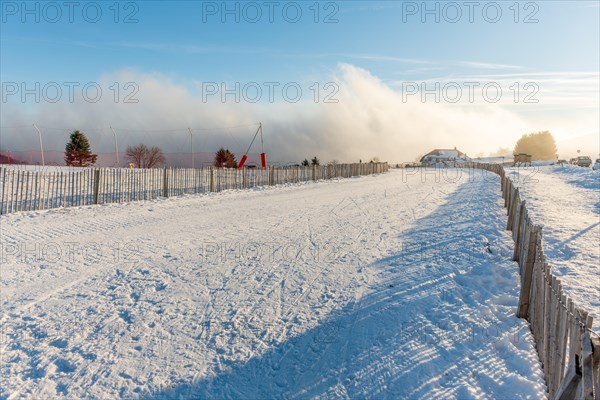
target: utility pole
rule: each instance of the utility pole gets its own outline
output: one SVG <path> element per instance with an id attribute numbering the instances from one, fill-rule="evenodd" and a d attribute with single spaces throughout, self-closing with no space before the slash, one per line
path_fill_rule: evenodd
<path id="1" fill-rule="evenodd" d="M 44 153 L 43 147 L 42 136 L 40 129 L 38 128 L 36 124 L 33 124 L 34 127 L 37 131 L 39 136 L 39 140 L 41 153 L 42 162 L 42 166 L 45 166 Z"/>
<path id="2" fill-rule="evenodd" d="M 116 167 L 119 167 L 119 153 L 118 149 L 117 136 L 115 130 L 114 130 L 111 125 L 110 128 L 113 134 L 115 142 L 116 160 Z"/>
<path id="3" fill-rule="evenodd" d="M 191 161 L 192 169 L 194 169 L 194 157 L 193 140 L 193 136 L 191 128 L 188 128 L 188 129 L 190 136 L 190 145 L 191 157 Z"/>

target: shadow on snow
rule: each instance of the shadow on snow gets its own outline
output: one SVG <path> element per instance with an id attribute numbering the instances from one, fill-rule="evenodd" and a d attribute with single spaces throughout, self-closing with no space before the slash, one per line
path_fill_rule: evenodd
<path id="1" fill-rule="evenodd" d="M 252 358 L 241 364 L 227 364 L 214 376 L 205 377 L 197 382 L 182 382 L 146 396 L 146 398 L 309 398 L 317 396 L 351 398 L 383 398 L 472 397 L 478 392 L 492 398 L 506 398 L 519 392 L 535 396 L 532 386 L 524 377 L 540 376 L 525 322 L 514 317 L 518 296 L 518 273 L 516 264 L 511 262 L 511 242 L 504 230 L 506 219 L 501 209 L 498 179 L 487 179 L 482 184 L 462 183 L 450 199 L 433 213 L 421 219 L 397 238 L 399 245 L 397 252 L 371 264 L 379 278 L 364 296 L 346 304 L 315 327 L 270 348 L 264 354 Z M 521 350 L 532 360 L 526 362 L 513 354 Z"/>

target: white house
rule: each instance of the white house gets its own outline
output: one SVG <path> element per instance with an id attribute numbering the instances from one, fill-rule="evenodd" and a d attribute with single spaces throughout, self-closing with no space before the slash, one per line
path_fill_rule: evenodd
<path id="1" fill-rule="evenodd" d="M 452 165 L 456 163 L 464 162 L 470 160 L 468 156 L 464 153 L 459 150 L 455 148 L 453 149 L 437 149 L 433 150 L 422 157 L 420 161 L 422 165 L 427 166 L 440 164 L 445 165 Z"/>

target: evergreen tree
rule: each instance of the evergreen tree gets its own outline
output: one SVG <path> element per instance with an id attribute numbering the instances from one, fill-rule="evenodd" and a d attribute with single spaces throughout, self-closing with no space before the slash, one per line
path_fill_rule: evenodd
<path id="1" fill-rule="evenodd" d="M 320 164 L 320 163 L 319 159 L 315 156 L 316 157 L 313 157 L 311 161 L 311 165 L 315 166 L 319 166 Z"/>
<path id="2" fill-rule="evenodd" d="M 86 135 L 82 132 L 76 130 L 71 133 L 69 142 L 66 144 L 64 160 L 67 166 L 84 167 L 88 167 L 94 165 L 97 159 L 97 155 L 92 153 L 90 145 Z"/>
<path id="3" fill-rule="evenodd" d="M 235 155 L 228 150 L 229 149 L 220 148 L 215 155 L 214 166 L 218 168 L 237 168 L 237 161 Z"/>
<path id="4" fill-rule="evenodd" d="M 304 167 L 308 167 L 310 165 L 308 160 L 306 159 L 304 159 L 301 164 Z"/>

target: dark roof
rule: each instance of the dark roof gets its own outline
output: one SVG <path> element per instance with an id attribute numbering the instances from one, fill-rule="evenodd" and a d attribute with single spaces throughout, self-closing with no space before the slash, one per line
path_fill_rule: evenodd
<path id="1" fill-rule="evenodd" d="M 456 148 L 452 149 L 435 149 L 426 154 L 421 158 L 421 163 L 425 158 L 426 157 L 432 155 L 438 156 L 441 155 L 441 152 L 456 151 L 459 157 L 464 156 L 466 156 L 467 155 Z"/>

